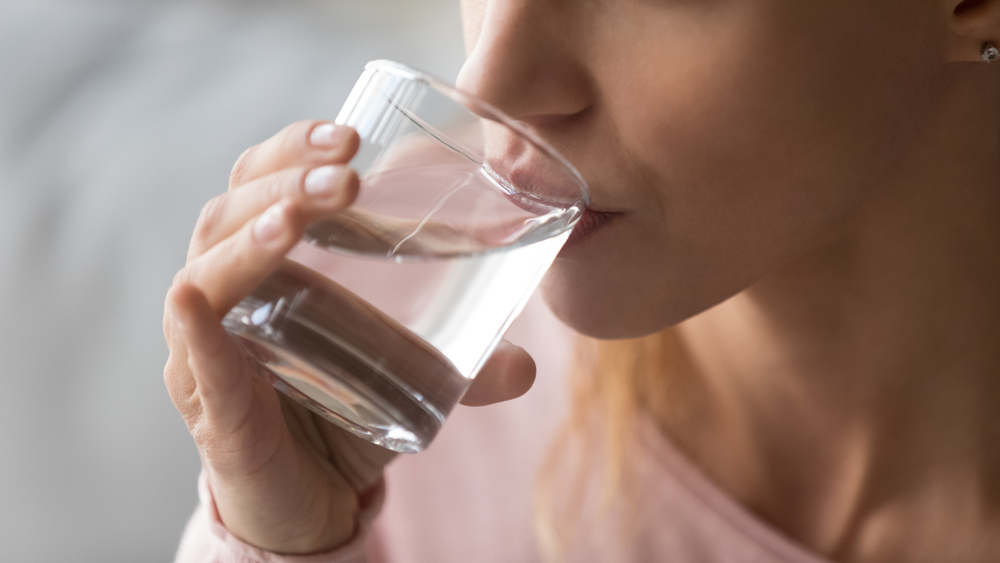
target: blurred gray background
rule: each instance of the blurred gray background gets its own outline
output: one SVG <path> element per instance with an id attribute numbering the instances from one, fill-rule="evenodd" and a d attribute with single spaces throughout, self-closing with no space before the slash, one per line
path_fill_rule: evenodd
<path id="1" fill-rule="evenodd" d="M 230 166 L 240 153 L 296 119 L 333 118 L 366 60 L 389 57 L 453 80 L 463 59 L 457 0 L 0 0 L 0 327 L 0 363 L 3 367 L 0 407 L 0 560 L 23 562 L 170 562 L 184 525 L 196 502 L 197 453 L 162 384 L 162 368 L 168 353 L 161 334 L 162 302 L 173 275 L 183 264 L 188 238 L 202 204 L 225 189 Z"/>

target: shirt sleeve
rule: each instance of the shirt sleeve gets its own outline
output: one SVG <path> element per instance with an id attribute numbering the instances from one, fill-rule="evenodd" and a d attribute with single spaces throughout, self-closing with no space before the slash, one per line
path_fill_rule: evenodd
<path id="1" fill-rule="evenodd" d="M 274 554 L 249 545 L 232 535 L 221 521 L 205 474 L 203 471 L 199 478 L 199 494 L 200 504 L 188 523 L 174 563 L 367 563 L 366 548 L 372 521 L 380 508 L 384 497 L 384 486 L 380 485 L 372 500 L 362 507 L 356 534 L 349 543 L 330 552 L 300 556 Z"/>

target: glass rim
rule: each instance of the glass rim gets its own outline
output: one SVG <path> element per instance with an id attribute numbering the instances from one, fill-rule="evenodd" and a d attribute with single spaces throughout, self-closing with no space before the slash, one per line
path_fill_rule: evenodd
<path id="1" fill-rule="evenodd" d="M 367 62 L 364 69 L 381 71 L 427 85 L 435 90 L 467 108 L 471 105 L 484 113 L 486 118 L 502 124 L 524 138 L 547 156 L 555 161 L 567 171 L 578 187 L 584 207 L 590 206 L 589 186 L 580 173 L 562 154 L 532 131 L 491 104 L 456 87 L 441 78 L 397 62 L 385 59 Z M 481 113 L 468 110 L 478 116 L 483 117 Z"/>

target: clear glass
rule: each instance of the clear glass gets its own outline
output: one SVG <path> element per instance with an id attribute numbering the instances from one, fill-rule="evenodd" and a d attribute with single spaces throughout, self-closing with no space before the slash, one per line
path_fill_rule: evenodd
<path id="1" fill-rule="evenodd" d="M 335 122 L 356 128 L 363 142 L 351 165 L 362 175 L 358 201 L 335 218 L 311 226 L 282 266 L 224 318 L 224 326 L 269 370 L 275 387 L 333 422 L 370 441 L 399 452 L 417 453 L 429 444 L 551 264 L 588 202 L 587 187 L 577 171 L 551 147 L 496 109 L 432 77 L 393 62 L 369 62 Z"/>

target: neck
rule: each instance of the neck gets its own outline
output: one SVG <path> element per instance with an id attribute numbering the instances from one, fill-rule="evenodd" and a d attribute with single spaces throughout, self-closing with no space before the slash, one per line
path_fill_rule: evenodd
<path id="1" fill-rule="evenodd" d="M 877 190 L 825 242 L 737 296 L 678 327 L 688 358 L 674 367 L 698 383 L 687 400 L 704 407 L 686 421 L 664 421 L 668 431 L 733 495 L 801 542 L 836 559 L 859 561 L 956 560 L 940 549 L 981 544 L 981 537 L 1000 537 L 989 522 L 1000 514 L 1000 325 L 1000 73 L 970 64 L 948 75 L 936 111 L 884 186 Z"/>

